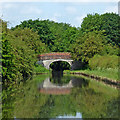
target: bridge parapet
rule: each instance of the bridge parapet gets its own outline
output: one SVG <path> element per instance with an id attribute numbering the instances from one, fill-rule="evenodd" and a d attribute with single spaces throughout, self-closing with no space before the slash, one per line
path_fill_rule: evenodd
<path id="1" fill-rule="evenodd" d="M 67 53 L 47 53 L 39 55 L 38 56 L 39 61 L 42 60 L 46 60 L 59 59 L 66 59 L 70 60 L 71 58 L 71 57 L 70 53 L 66 52 Z"/>

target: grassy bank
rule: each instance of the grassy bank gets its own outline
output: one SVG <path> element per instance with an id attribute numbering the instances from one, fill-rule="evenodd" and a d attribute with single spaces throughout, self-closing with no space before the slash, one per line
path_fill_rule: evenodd
<path id="1" fill-rule="evenodd" d="M 100 76 L 101 77 L 105 77 L 109 79 L 116 80 L 118 81 L 119 80 L 118 69 L 106 69 L 102 70 L 96 69 L 98 70 L 91 70 L 87 69 L 85 70 L 76 70 L 72 71 L 68 70 L 65 70 L 64 73 L 69 74 L 77 72 L 80 73 L 78 72 L 85 73 L 91 75 Z"/>
<path id="2" fill-rule="evenodd" d="M 50 72 L 51 71 L 47 69 L 41 65 L 36 65 L 34 68 L 34 74 L 43 74 L 41 73 L 46 74 Z"/>

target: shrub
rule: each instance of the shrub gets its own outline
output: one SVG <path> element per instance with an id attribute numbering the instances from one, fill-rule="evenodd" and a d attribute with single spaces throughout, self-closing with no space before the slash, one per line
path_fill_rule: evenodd
<path id="1" fill-rule="evenodd" d="M 34 69 L 34 72 L 37 73 L 44 73 L 45 71 L 45 73 L 50 71 L 41 65 L 36 65 Z"/>
<path id="2" fill-rule="evenodd" d="M 103 69 L 114 68 L 112 69 L 118 68 L 118 56 L 114 55 L 110 56 L 110 55 L 105 56 L 95 55 L 94 57 L 89 60 L 89 65 L 90 69 Z"/>

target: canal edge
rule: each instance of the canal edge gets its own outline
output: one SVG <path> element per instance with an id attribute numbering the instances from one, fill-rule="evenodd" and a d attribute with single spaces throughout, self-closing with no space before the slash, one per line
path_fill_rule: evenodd
<path id="1" fill-rule="evenodd" d="M 85 77 L 93 79 L 104 82 L 104 83 L 115 86 L 116 87 L 119 89 L 120 89 L 120 82 L 116 80 L 110 79 L 105 77 L 97 76 L 92 74 L 92 75 L 81 72 L 70 72 L 69 74 L 77 75 L 81 75 Z M 69 73 L 65 73 L 63 74 L 67 74 Z"/>

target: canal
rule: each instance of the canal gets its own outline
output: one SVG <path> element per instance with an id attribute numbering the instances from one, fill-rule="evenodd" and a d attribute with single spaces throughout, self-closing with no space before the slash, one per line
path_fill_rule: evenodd
<path id="1" fill-rule="evenodd" d="M 20 85 L 19 89 L 15 89 L 11 88 L 7 91 L 3 91 L 4 101 L 3 99 L 2 110 L 2 116 L 5 118 L 15 118 L 13 119 L 22 118 L 45 118 L 49 120 L 51 120 L 59 118 L 82 118 L 83 120 L 86 118 L 117 118 L 119 117 L 118 110 L 118 90 L 110 86 L 106 85 L 101 82 L 98 82 L 94 80 L 85 78 L 80 76 L 79 77 L 71 75 L 63 75 L 60 73 L 54 72 L 56 73 L 54 73 L 50 75 L 39 75 L 33 76 L 33 78 Z"/>

